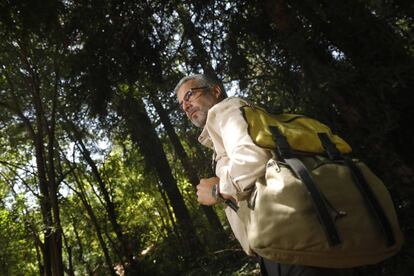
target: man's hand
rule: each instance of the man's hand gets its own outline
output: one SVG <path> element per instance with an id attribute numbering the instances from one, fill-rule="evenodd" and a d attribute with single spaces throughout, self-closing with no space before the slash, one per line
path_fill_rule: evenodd
<path id="1" fill-rule="evenodd" d="M 213 188 L 214 185 L 219 184 L 219 178 L 217 177 L 210 177 L 212 178 L 208 178 L 200 179 L 200 183 L 197 186 L 197 193 L 198 201 L 200 204 L 207 205 L 213 205 L 217 203 L 217 199 L 213 196 L 212 192 Z M 225 194 L 221 194 L 221 197 L 225 199 L 230 199 L 234 201 L 234 199 L 230 196 Z"/>
<path id="2" fill-rule="evenodd" d="M 200 183 L 197 186 L 197 199 L 200 204 L 207 205 L 213 205 L 217 203 L 217 199 L 213 197 L 212 192 L 213 186 L 219 183 L 219 178 L 217 177 L 210 177 L 212 178 L 208 178 L 200 179 Z"/>

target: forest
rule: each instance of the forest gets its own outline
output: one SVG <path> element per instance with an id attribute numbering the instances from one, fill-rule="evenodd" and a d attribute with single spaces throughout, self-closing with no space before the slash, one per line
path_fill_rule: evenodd
<path id="1" fill-rule="evenodd" d="M 322 121 L 352 145 L 354 155 L 367 163 L 384 182 L 392 195 L 405 241 L 400 253 L 381 263 L 364 268 L 364 275 L 414 275 L 414 141 L 413 137 L 414 101 L 414 2 L 409 0 L 269 0 L 257 1 L 195 0 L 191 1 L 57 0 L 0 0 L 0 275 L 260 275 L 258 264 L 244 253 L 234 237 L 221 206 L 207 207 L 198 204 L 194 190 L 200 178 L 212 176 L 211 151 L 201 146 L 197 140 L 200 130 L 194 127 L 180 109 L 173 88 L 182 77 L 196 73 L 206 73 L 221 79 L 228 94 L 246 98 L 274 113 L 299 113 Z"/>

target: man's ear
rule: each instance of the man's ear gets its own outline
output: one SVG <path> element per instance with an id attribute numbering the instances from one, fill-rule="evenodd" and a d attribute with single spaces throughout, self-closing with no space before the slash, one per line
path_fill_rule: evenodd
<path id="1" fill-rule="evenodd" d="M 213 95 L 214 95 L 216 99 L 220 99 L 222 95 L 222 91 L 219 85 L 217 84 L 213 86 Z"/>

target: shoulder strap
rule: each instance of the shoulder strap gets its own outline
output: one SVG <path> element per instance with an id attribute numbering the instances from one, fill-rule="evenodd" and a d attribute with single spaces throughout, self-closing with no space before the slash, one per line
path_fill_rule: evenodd
<path id="1" fill-rule="evenodd" d="M 388 247 L 394 245 L 396 241 L 395 240 L 392 229 L 390 223 L 377 199 L 369 185 L 366 180 L 361 171 L 351 159 L 345 157 L 340 153 L 335 144 L 331 141 L 326 133 L 318 133 L 318 135 L 324 148 L 328 155 L 331 160 L 336 160 L 340 159 L 343 160 L 345 165 L 349 168 L 355 183 L 360 192 L 363 197 L 366 204 L 371 214 L 375 217 L 383 232 L 386 238 Z"/>
<path id="2" fill-rule="evenodd" d="M 340 244 L 341 242 L 339 235 L 332 218 L 330 215 L 321 193 L 317 187 L 310 173 L 306 167 L 300 159 L 293 157 L 293 155 L 286 137 L 282 135 L 277 127 L 273 126 L 269 126 L 274 138 L 278 153 L 279 157 L 286 162 L 293 171 L 297 177 L 302 180 L 310 195 L 313 205 L 315 209 L 320 222 L 324 231 L 326 235 L 330 246 L 334 246 Z"/>

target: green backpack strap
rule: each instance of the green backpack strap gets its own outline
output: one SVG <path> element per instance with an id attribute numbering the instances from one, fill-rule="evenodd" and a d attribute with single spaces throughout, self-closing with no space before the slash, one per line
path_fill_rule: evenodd
<path id="1" fill-rule="evenodd" d="M 340 244 L 341 242 L 337 229 L 325 203 L 324 198 L 322 194 L 317 187 L 309 171 L 300 159 L 294 157 L 293 155 L 286 137 L 282 135 L 276 126 L 269 126 L 275 140 L 278 155 L 283 161 L 287 163 L 299 179 L 301 179 L 308 191 L 320 222 L 325 233 L 330 246 L 334 246 Z"/>
<path id="2" fill-rule="evenodd" d="M 350 169 L 352 176 L 357 187 L 363 197 L 368 208 L 371 214 L 375 217 L 383 232 L 386 238 L 388 247 L 394 245 L 396 241 L 395 240 L 391 226 L 391 225 L 378 201 L 369 185 L 360 170 L 351 159 L 345 157 L 340 153 L 335 144 L 331 141 L 326 133 L 317 133 L 325 150 L 331 160 L 336 160 L 340 159 L 344 161 L 345 165 Z"/>

